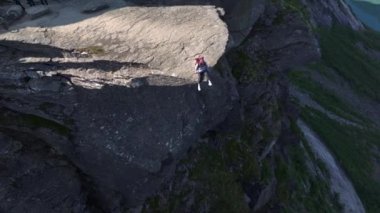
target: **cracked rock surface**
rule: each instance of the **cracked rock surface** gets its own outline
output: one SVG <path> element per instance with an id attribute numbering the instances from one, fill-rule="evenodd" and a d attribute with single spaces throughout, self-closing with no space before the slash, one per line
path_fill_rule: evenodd
<path id="1" fill-rule="evenodd" d="M 161 70 L 163 74 L 182 78 L 195 79 L 192 71 L 195 55 L 204 54 L 210 66 L 215 65 L 224 52 L 228 37 L 228 31 L 224 22 L 220 19 L 214 6 L 181 6 L 159 7 L 145 7 L 127 6 L 119 8 L 114 8 L 96 16 L 83 17 L 79 9 L 67 6 L 67 9 L 63 9 L 44 18 L 38 22 L 34 21 L 28 21 L 15 26 L 17 33 L 9 32 L 1 34 L 0 39 L 15 40 L 31 43 L 48 45 L 65 49 L 79 49 L 97 46 L 105 50 L 101 58 L 104 59 L 138 63 L 142 63 L 152 68 Z M 71 18 L 73 22 L 65 21 L 68 15 L 75 17 Z M 38 25 L 35 27 L 29 26 Z"/>
<path id="2" fill-rule="evenodd" d="M 37 162 L 31 161 L 32 166 L 18 174 L 8 168 L 0 187 L 0 211 L 19 212 L 21 208 L 37 212 L 84 212 L 99 208 L 106 212 L 118 212 L 137 205 L 158 188 L 161 182 L 171 176 L 175 164 L 192 144 L 204 133 L 222 121 L 232 107 L 232 91 L 235 87 L 215 70 L 210 73 L 214 84 L 211 88 L 204 84 L 201 94 L 196 90 L 193 60 L 195 55 L 203 54 L 212 67 L 224 53 L 228 36 L 226 25 L 220 19 L 214 6 L 203 6 L 138 7 L 119 1 L 113 1 L 109 8 L 98 13 L 82 14 L 78 5 L 86 1 L 68 1 L 63 3 L 52 2 L 49 6 L 52 12 L 35 20 L 21 20 L 11 27 L 9 31 L 0 33 L 0 127 L 1 139 L 0 166 L 27 162 L 27 154 L 39 156 Z M 42 194 L 38 191 L 45 188 L 32 187 L 25 196 L 18 195 L 24 188 L 12 189 L 13 184 L 31 183 L 36 179 L 46 183 L 46 189 Z M 49 185 L 59 186 L 56 190 L 61 195 L 47 201 L 44 196 L 54 192 Z M 4 151 L 3 147 L 25 147 Z M 29 148 L 41 143 L 43 148 Z M 35 199 L 41 199 L 41 205 L 34 203 Z M 15 183 L 7 181 L 15 176 Z"/>

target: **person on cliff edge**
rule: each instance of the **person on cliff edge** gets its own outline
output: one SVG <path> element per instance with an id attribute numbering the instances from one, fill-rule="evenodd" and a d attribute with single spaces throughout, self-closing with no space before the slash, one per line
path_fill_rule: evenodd
<path id="1" fill-rule="evenodd" d="M 209 74 L 208 66 L 203 56 L 200 55 L 195 58 L 195 71 L 198 75 L 198 91 L 201 91 L 201 87 L 200 85 L 203 80 L 204 80 L 204 76 L 206 75 L 208 81 L 208 85 L 211 86 L 212 86 L 212 83 L 210 79 Z"/>

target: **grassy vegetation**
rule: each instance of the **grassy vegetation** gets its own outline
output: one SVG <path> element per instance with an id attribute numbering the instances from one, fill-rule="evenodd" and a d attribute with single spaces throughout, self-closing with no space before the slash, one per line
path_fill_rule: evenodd
<path id="1" fill-rule="evenodd" d="M 67 127 L 51 120 L 45 119 L 45 118 L 30 114 L 21 113 L 12 111 L 6 108 L 0 108 L 2 113 L 0 113 L 0 125 L 8 126 L 13 125 L 22 127 L 26 127 L 32 129 L 32 130 L 42 128 L 50 129 L 55 132 L 62 135 L 66 136 L 70 134 L 71 130 Z"/>
<path id="2" fill-rule="evenodd" d="M 289 72 L 288 76 L 291 81 L 299 88 L 305 91 L 310 95 L 312 99 L 319 103 L 321 106 L 330 111 L 341 117 L 354 122 L 360 123 L 364 125 L 371 122 L 362 116 L 358 113 L 354 111 L 350 105 L 344 102 L 337 96 L 333 92 L 326 89 L 319 83 L 315 82 L 308 74 L 306 71 L 298 70 L 293 71 Z M 314 65 L 314 69 L 322 72 L 326 72 L 326 69 L 321 65 Z"/>
<path id="3" fill-rule="evenodd" d="M 373 179 L 372 173 L 373 169 L 371 154 L 371 148 L 374 146 L 380 147 L 380 139 L 380 132 L 372 129 L 361 129 L 351 126 L 344 125 L 329 118 L 327 116 L 320 112 L 310 108 L 303 108 L 302 117 L 319 135 L 336 157 L 350 177 L 356 189 L 368 212 L 380 212 L 380 182 Z"/>
<path id="4" fill-rule="evenodd" d="M 320 37 L 320 42 L 322 53 L 322 59 L 327 65 L 335 70 L 350 83 L 351 86 L 361 94 L 365 94 L 378 101 L 380 100 L 380 61 L 372 59 L 357 48 L 358 41 L 362 43 L 366 46 L 375 49 L 380 50 L 380 34 L 372 31 L 357 32 L 341 26 L 335 26 L 330 29 L 320 29 L 318 30 Z"/>
<path id="5" fill-rule="evenodd" d="M 182 167 L 188 168 L 188 184 L 173 185 L 169 193 L 164 198 L 156 196 L 148 200 L 148 205 L 144 207 L 144 212 L 176 212 L 181 211 L 181 207 L 185 205 L 188 195 L 194 199 L 190 207 L 193 211 L 198 212 L 205 211 L 223 213 L 240 213 L 249 212 L 249 208 L 244 198 L 243 183 L 249 183 L 260 180 L 260 167 L 257 160 L 255 150 L 247 142 L 238 140 L 229 140 L 216 147 L 210 144 L 203 144 L 188 153 L 188 157 L 181 162 Z M 182 172 L 177 171 L 177 176 Z M 182 178 L 177 182 L 182 182 Z"/>
<path id="6" fill-rule="evenodd" d="M 244 149 L 240 143 L 231 141 L 223 147 L 224 151 L 217 150 L 206 146 L 196 152 L 193 158 L 198 159 L 190 174 L 190 179 L 202 184 L 202 190 L 197 192 L 198 193 L 197 197 L 201 198 L 200 202 L 210 204 L 210 212 L 224 212 L 228 213 L 235 212 L 248 212 L 249 210 L 247 205 L 244 201 L 244 193 L 241 185 L 241 181 L 251 179 L 258 170 L 258 166 L 252 154 L 247 153 L 246 149 Z M 230 170 L 233 166 L 235 170 Z"/>
<path id="7" fill-rule="evenodd" d="M 380 147 L 380 133 L 378 130 L 368 126 L 370 122 L 355 111 L 354 106 L 350 106 L 344 102 L 333 92 L 323 87 L 320 83 L 313 81 L 308 72 L 303 70 L 289 72 L 289 77 L 293 83 L 303 90 L 307 91 L 313 99 L 326 109 L 344 118 L 364 125 L 367 128 L 359 128 L 342 124 L 330 118 L 326 115 L 314 109 L 306 107 L 302 111 L 302 117 L 319 135 L 335 156 L 349 176 L 355 187 L 368 212 L 380 212 L 380 181 L 373 179 L 373 154 L 370 150 L 375 146 Z M 368 31 L 357 32 L 341 26 L 334 26 L 330 29 L 318 29 L 322 55 L 322 61 L 314 64 L 308 68 L 310 69 L 319 72 L 334 81 L 332 71 L 344 78 L 357 93 L 378 101 L 380 100 L 380 61 L 377 61 L 370 57 L 357 46 L 359 42 L 365 46 L 376 50 L 380 50 L 380 37 L 379 33 Z"/>
<path id="8" fill-rule="evenodd" d="M 240 82 L 248 82 L 254 80 L 257 76 L 260 69 L 261 68 L 259 64 L 254 64 L 252 61 L 243 51 L 239 50 L 234 50 L 236 51 L 231 51 L 228 56 L 229 60 L 231 60 L 233 65 L 232 68 L 232 73 L 236 79 Z"/>
<path id="9" fill-rule="evenodd" d="M 215 136 L 214 140 L 218 141 L 218 145 L 206 143 L 202 143 L 197 147 L 189 152 L 187 158 L 180 163 L 180 168 L 187 168 L 185 173 L 191 184 L 187 184 L 174 185 L 170 191 L 165 196 L 160 198 L 154 197 L 148 201 L 148 205 L 144 207 L 147 212 L 180 212 L 182 206 L 187 205 L 186 202 L 191 197 L 194 201 L 189 208 L 196 212 L 204 211 L 215 212 L 238 213 L 251 211 L 245 199 L 245 186 L 255 183 L 255 185 L 266 186 L 272 179 L 273 175 L 271 162 L 267 158 L 261 165 L 258 161 L 259 152 L 256 144 L 252 143 L 252 137 L 259 133 L 248 128 L 249 124 L 246 124 L 242 131 L 231 136 L 222 134 Z M 182 172 L 178 168 L 176 177 L 180 176 Z M 183 178 L 179 178 L 178 182 L 182 182 Z M 261 188 L 257 188 L 257 194 Z"/>
<path id="10" fill-rule="evenodd" d="M 278 157 L 276 160 L 277 167 L 275 172 L 278 180 L 278 193 L 277 191 L 278 198 L 283 205 L 283 212 L 341 212 L 342 206 L 338 203 L 336 195 L 332 194 L 330 188 L 329 183 L 323 178 L 311 175 L 309 168 L 306 165 L 306 159 L 305 150 L 300 146 L 288 147 L 289 152 L 288 154 L 290 158 L 288 161 Z"/>
<path id="11" fill-rule="evenodd" d="M 284 17 L 289 14 L 292 13 L 297 13 L 301 16 L 302 20 L 306 25 L 311 26 L 312 26 L 310 23 L 310 16 L 306 8 L 301 2 L 300 0 L 271 0 L 275 3 L 280 4 L 283 6 L 283 10 L 278 11 L 278 12 L 274 21 L 273 24 L 280 24 L 284 22 Z"/>
<path id="12" fill-rule="evenodd" d="M 305 7 L 300 1 L 301 0 L 283 0 L 285 6 L 285 10 L 286 9 L 290 11 L 294 11 L 300 14 L 302 18 L 302 19 L 307 25 L 311 26 L 310 21 L 310 16 Z"/>
<path id="13" fill-rule="evenodd" d="M 327 170 L 323 162 L 316 158 L 307 143 L 304 142 L 305 140 L 295 121 L 291 121 L 291 126 L 292 132 L 300 137 L 301 139 L 300 143 L 291 144 L 285 145 L 286 154 L 282 155 L 277 155 L 275 165 L 276 165 L 275 174 L 278 182 L 277 193 L 277 202 L 281 203 L 283 208 L 283 212 L 341 212 L 342 208 L 338 201 L 336 194 L 332 194 L 328 180 L 330 174 Z M 308 167 L 306 161 L 315 166 L 313 167 Z M 319 171 L 311 171 L 314 167 Z"/>
<path id="14" fill-rule="evenodd" d="M 95 55 L 101 55 L 105 54 L 105 51 L 102 46 L 90 46 L 86 47 L 78 49 L 78 51 L 83 52 L 87 52 L 88 54 Z"/>

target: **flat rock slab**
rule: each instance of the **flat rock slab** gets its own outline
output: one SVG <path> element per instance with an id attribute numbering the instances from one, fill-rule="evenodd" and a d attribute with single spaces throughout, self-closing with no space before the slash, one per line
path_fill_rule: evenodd
<path id="1" fill-rule="evenodd" d="M 27 9 L 26 8 L 26 12 L 30 17 L 32 19 L 36 19 L 41 17 L 50 13 L 50 9 L 47 7 L 42 5 L 38 5 L 38 6 L 31 7 Z"/>
<path id="2" fill-rule="evenodd" d="M 103 1 L 93 1 L 88 3 L 82 8 L 82 12 L 85 13 L 92 13 L 109 8 L 109 4 L 107 2 Z"/>
<path id="3" fill-rule="evenodd" d="M 126 61 L 143 64 L 154 69 L 162 70 L 164 75 L 190 79 L 196 82 L 196 75 L 193 74 L 194 58 L 198 53 L 205 56 L 206 60 L 211 67 L 215 65 L 220 57 L 224 54 L 228 38 L 228 32 L 226 24 L 220 19 L 215 7 L 209 6 L 173 6 L 171 7 L 125 7 L 108 11 L 98 15 L 84 19 L 80 11 L 74 11 L 70 8 L 70 13 L 64 18 L 73 17 L 81 17 L 75 22 L 43 29 L 39 27 L 29 27 L 21 29 L 16 33 L 4 33 L 0 35 L 0 39 L 15 40 L 22 40 L 27 43 L 34 43 L 47 44 L 65 49 L 78 49 L 98 46 L 104 50 L 103 59 L 118 61 Z M 47 22 L 60 22 L 63 17 L 53 17 Z M 49 37 L 46 36 L 45 30 L 49 31 Z M 41 18 L 41 24 L 47 27 Z"/>

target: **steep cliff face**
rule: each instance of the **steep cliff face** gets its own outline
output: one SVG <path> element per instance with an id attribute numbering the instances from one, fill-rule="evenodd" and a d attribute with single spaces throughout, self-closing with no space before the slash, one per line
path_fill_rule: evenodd
<path id="1" fill-rule="evenodd" d="M 196 54 L 204 54 L 212 67 L 224 53 L 228 35 L 226 25 L 219 19 L 217 11 L 211 6 L 175 6 L 171 7 L 125 7 L 109 11 L 97 16 L 84 19 L 74 7 L 70 12 L 74 19 L 80 17 L 81 21 L 64 24 L 53 20 L 60 20 L 66 16 L 65 10 L 58 11 L 58 17 L 44 18 L 38 22 L 45 28 L 34 27 L 34 20 L 23 22 L 15 26 L 19 30 L 1 33 L 1 105 L 2 109 L 1 126 L 4 137 L 11 143 L 16 134 L 25 134 L 34 143 L 41 143 L 55 150 L 63 156 L 73 170 L 73 179 L 80 183 L 75 172 L 79 171 L 89 177 L 90 189 L 98 192 L 101 205 L 107 213 L 114 207 L 120 210 L 123 205 L 133 206 L 137 203 L 141 202 L 157 188 L 163 180 L 170 176 L 173 167 L 191 145 L 205 132 L 220 123 L 232 107 L 232 95 L 234 89 L 230 83 L 216 72 L 212 72 L 211 77 L 214 85 L 197 94 L 195 83 L 196 77 L 193 73 L 193 59 Z M 8 210 L 20 205 L 27 208 L 29 204 L 21 204 L 19 199 L 12 200 L 6 206 L 7 193 L 12 193 L 12 186 L 4 194 L 1 207 Z M 35 207 L 37 212 L 54 207 L 53 203 L 46 206 Z M 84 200 L 89 199 L 79 185 L 77 191 Z M 18 174 L 13 173 L 10 165 L 8 178 L 18 178 Z M 27 197 L 39 197 L 35 191 L 30 191 Z M 46 173 L 43 168 L 35 166 L 42 174 Z M 27 180 L 33 177 L 25 171 Z M 18 151 L 9 158 L 17 158 Z M 72 204 L 62 204 L 64 208 Z M 73 189 L 67 186 L 68 191 Z"/>
<path id="2" fill-rule="evenodd" d="M 348 195 L 337 195 L 330 187 L 330 173 L 310 148 L 299 131 L 295 122 L 298 117 L 297 107 L 290 102 L 291 98 L 288 93 L 288 83 L 285 76 L 288 70 L 320 60 L 321 51 L 315 30 L 320 27 L 330 27 L 334 24 L 340 23 L 355 29 L 362 29 L 360 22 L 350 15 L 345 16 L 341 14 L 351 14 L 349 8 L 338 6 L 345 3 L 332 1 L 325 3 L 315 2 L 277 1 L 264 3 L 264 9 L 241 44 L 229 51 L 218 66 L 220 70 L 230 70 L 236 80 L 240 99 L 224 122 L 203 137 L 202 143 L 190 151 L 187 158 L 177 166 L 175 177 L 162 186 L 161 190 L 144 204 L 143 209 L 149 212 L 162 211 L 185 212 L 189 211 L 214 212 L 237 212 L 260 211 L 267 212 L 288 211 L 292 212 L 327 211 L 350 211 L 354 209 L 363 210 L 363 206 L 342 205 L 339 197 Z M 322 8 L 325 14 L 314 8 Z"/>
<path id="3" fill-rule="evenodd" d="M 363 25 L 353 14 L 349 7 L 344 0 L 330 0 L 324 1 L 306 0 L 302 0 L 302 4 L 307 5 L 307 9 L 311 15 L 311 21 L 319 26 L 331 26 L 335 23 L 339 23 L 350 27 L 355 30 L 360 30 L 365 29 Z"/>
<path id="4" fill-rule="evenodd" d="M 379 160 L 378 145 L 379 131 L 378 121 L 379 111 L 379 99 L 378 92 L 380 64 L 369 55 L 367 51 L 374 52 L 379 51 L 379 36 L 376 32 L 366 29 L 358 31 L 340 25 L 336 25 L 329 29 L 323 28 L 317 29 L 321 48 L 322 58 L 314 63 L 294 70 L 288 74 L 293 84 L 292 95 L 296 97 L 301 110 L 302 118 L 334 154 L 355 188 L 357 195 L 349 196 L 353 199 L 352 204 L 356 203 L 356 206 L 344 206 L 345 212 L 350 212 L 350 208 L 356 208 L 355 212 L 375 212 L 379 211 L 378 199 L 380 191 L 378 177 Z M 346 193 L 353 190 L 348 186 L 344 193 L 337 198 L 343 200 L 347 198 Z M 358 195 L 361 201 L 354 201 Z M 362 45 L 367 46 L 363 50 Z"/>
<path id="5" fill-rule="evenodd" d="M 156 1 L 113 2 L 108 10 L 90 15 L 83 15 L 78 8 L 83 2 L 53 3 L 51 15 L 35 20 L 23 20 L 0 34 L 0 133 L 1 138 L 0 163 L 5 178 L 1 180 L 4 186 L 0 192 L 0 210 L 16 212 L 26 209 L 61 212 L 123 212 L 127 211 L 218 212 L 279 211 L 285 209 L 305 211 L 320 204 L 339 209 L 326 184 L 316 184 L 328 176 L 302 145 L 294 124 L 299 113 L 289 99 L 286 72 L 290 69 L 321 58 L 320 45 L 310 27 L 331 26 L 334 20 L 357 29 L 362 29 L 362 25 L 355 19 L 342 1 L 233 1 L 191 1 L 165 0 Z M 193 72 L 193 57 L 203 53 L 211 68 L 212 88 L 202 84 L 203 92 L 197 92 Z M 47 182 L 46 186 L 29 186 L 37 180 Z M 290 204 L 293 198 L 312 205 Z M 300 195 L 308 192 L 317 198 L 309 200 Z M 296 183 L 290 178 L 296 175 L 300 181 Z M 15 172 L 15 165 L 26 165 Z M 296 187 L 295 194 L 288 193 Z"/>
<path id="6" fill-rule="evenodd" d="M 162 190 L 144 204 L 143 209 L 148 211 L 167 210 L 177 212 L 185 212 L 191 209 L 195 211 L 210 212 L 234 212 L 263 211 L 279 211 L 284 208 L 292 209 L 289 204 L 283 203 L 283 199 L 289 199 L 289 195 L 284 193 L 289 190 L 289 176 L 299 174 L 283 173 L 285 160 L 289 165 L 289 170 L 294 170 L 292 163 L 295 151 L 283 153 L 282 148 L 290 144 L 296 145 L 298 140 L 296 134 L 292 133 L 292 123 L 297 114 L 289 100 L 287 89 L 288 85 L 284 75 L 289 68 L 313 61 L 320 57 L 318 43 L 300 14 L 296 11 L 286 9 L 282 4 L 274 3 L 265 3 L 265 9 L 253 26 L 249 34 L 241 45 L 229 51 L 218 66 L 218 69 L 231 72 L 236 80 L 240 99 L 224 122 L 203 137 L 204 144 L 199 145 L 189 152 L 189 157 L 177 166 L 176 175 L 171 181 L 163 185 Z M 318 180 L 313 177 L 305 177 L 304 184 L 313 184 Z M 330 202 L 328 197 L 330 193 L 326 183 L 322 198 Z M 305 208 L 301 204 L 292 210 Z M 304 170 L 302 174 L 307 174 L 305 165 Z"/>

